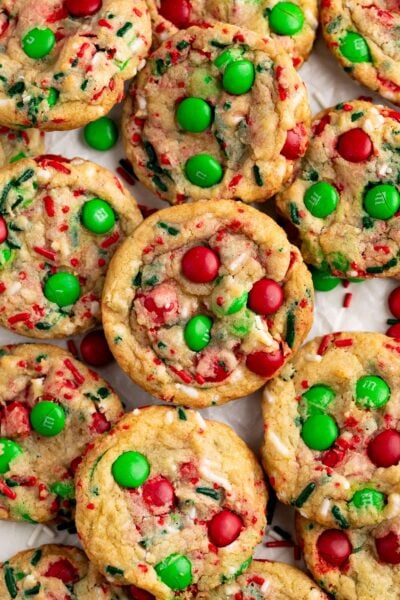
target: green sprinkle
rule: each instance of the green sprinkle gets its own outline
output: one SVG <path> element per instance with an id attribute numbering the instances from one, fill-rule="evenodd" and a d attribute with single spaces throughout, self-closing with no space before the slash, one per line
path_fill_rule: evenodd
<path id="1" fill-rule="evenodd" d="M 117 32 L 117 36 L 119 37 L 123 37 L 133 26 L 131 22 L 126 22 Z"/>
<path id="2" fill-rule="evenodd" d="M 351 115 L 351 121 L 354 122 L 361 118 L 364 114 L 364 112 L 362 111 L 358 112 L 356 112 Z"/>
<path id="3" fill-rule="evenodd" d="M 39 583 L 38 582 L 35 586 L 29 589 L 24 591 L 25 596 L 33 596 L 38 594 L 41 588 L 41 584 Z"/>
<path id="4" fill-rule="evenodd" d="M 133 280 L 133 284 L 135 287 L 139 287 L 141 285 L 142 281 L 142 273 L 139 271 Z"/>
<path id="5" fill-rule="evenodd" d="M 397 258 L 393 257 L 392 259 L 383 265 L 378 267 L 370 267 L 366 269 L 366 272 L 372 274 L 377 274 L 382 273 L 387 270 L 388 270 L 393 267 L 396 266 L 398 261 Z"/>
<path id="6" fill-rule="evenodd" d="M 198 493 L 212 498 L 216 500 L 220 500 L 220 494 L 218 491 L 211 488 L 203 487 L 198 487 L 194 490 Z"/>
<path id="7" fill-rule="evenodd" d="M 159 343 L 158 341 L 157 347 L 161 349 L 163 349 L 167 348 L 167 346 L 164 342 L 160 341 Z"/>
<path id="8" fill-rule="evenodd" d="M 157 59 L 155 63 L 156 65 L 156 72 L 160 75 L 162 75 L 166 73 L 167 69 L 167 67 L 162 59 Z"/>
<path id="9" fill-rule="evenodd" d="M 110 390 L 109 389 L 105 387 L 102 387 L 97 390 L 97 394 L 103 399 L 107 398 L 110 394 Z"/>
<path id="10" fill-rule="evenodd" d="M 25 83 L 21 81 L 20 81 L 11 86 L 8 91 L 8 96 L 12 97 L 18 94 L 22 94 L 25 90 Z"/>
<path id="11" fill-rule="evenodd" d="M 289 206 L 290 212 L 291 221 L 296 225 L 299 225 L 300 223 L 300 219 L 298 210 L 297 205 L 293 202 L 291 202 Z"/>
<path id="12" fill-rule="evenodd" d="M 366 216 L 362 218 L 362 224 L 364 229 L 372 229 L 374 226 L 374 221 L 371 217 L 367 216 Z"/>
<path id="13" fill-rule="evenodd" d="M 60 497 L 66 499 L 71 499 L 75 498 L 75 488 L 72 482 L 56 482 L 50 485 L 50 491 Z"/>
<path id="14" fill-rule="evenodd" d="M 180 420 L 187 421 L 187 418 L 185 410 L 181 407 L 178 407 L 177 409 L 178 415 Z"/>
<path id="15" fill-rule="evenodd" d="M 85 91 L 88 85 L 89 81 L 90 80 L 87 79 L 83 80 L 82 85 L 81 83 L 80 89 L 83 91 Z"/>
<path id="16" fill-rule="evenodd" d="M 21 517 L 26 521 L 32 524 L 37 524 L 37 521 L 31 518 L 31 516 L 27 513 L 21 513 Z"/>
<path id="17" fill-rule="evenodd" d="M 349 528 L 349 524 L 348 522 L 337 505 L 334 505 L 331 511 L 335 519 L 339 525 L 341 529 L 347 529 Z"/>
<path id="18" fill-rule="evenodd" d="M 286 341 L 289 347 L 293 348 L 294 343 L 295 339 L 295 324 L 296 320 L 294 312 L 290 311 L 289 311 L 287 315 L 286 336 Z"/>
<path id="19" fill-rule="evenodd" d="M 254 165 L 253 170 L 254 178 L 258 186 L 261 187 L 265 184 L 261 175 L 260 168 L 256 165 Z"/>
<path id="20" fill-rule="evenodd" d="M 153 176 L 152 180 L 155 186 L 159 188 L 161 191 L 166 192 L 168 191 L 168 188 L 158 175 L 154 175 L 156 176 Z"/>
<path id="21" fill-rule="evenodd" d="M 35 327 L 39 330 L 44 330 L 42 331 L 50 330 L 52 327 L 53 326 L 49 323 L 43 322 L 39 322 L 35 324 Z"/>
<path id="22" fill-rule="evenodd" d="M 179 230 L 163 222 L 159 222 L 157 225 L 161 228 L 165 230 L 169 235 L 173 236 L 177 236 L 180 232 Z"/>
<path id="23" fill-rule="evenodd" d="M 37 566 L 37 565 L 41 559 L 42 555 L 42 551 L 43 550 L 39 549 L 35 551 L 30 562 L 31 565 L 33 566 Z"/>
<path id="24" fill-rule="evenodd" d="M 314 482 L 310 482 L 302 491 L 292 504 L 297 508 L 301 508 L 309 498 L 316 488 L 316 483 Z"/>
<path id="25" fill-rule="evenodd" d="M 5 573 L 4 577 L 5 581 L 10 597 L 14 599 L 15 598 L 17 597 L 18 591 L 14 575 L 14 569 L 10 567 L 5 567 Z"/>
<path id="26" fill-rule="evenodd" d="M 177 44 L 176 47 L 178 50 L 182 50 L 190 46 L 189 42 L 183 40 Z"/>
<path id="27" fill-rule="evenodd" d="M 46 354 L 41 354 L 37 356 L 35 360 L 36 360 L 37 363 L 39 363 L 46 359 L 48 355 Z"/>
<path id="28" fill-rule="evenodd" d="M 28 169 L 21 174 L 17 179 L 13 180 L 13 185 L 14 187 L 18 187 L 23 183 L 27 181 L 33 177 L 35 173 L 33 169 Z"/>
<path id="29" fill-rule="evenodd" d="M 124 575 L 124 571 L 123 570 L 113 566 L 109 565 L 105 569 L 107 573 L 113 576 L 120 576 Z"/>
<path id="30" fill-rule="evenodd" d="M 10 161 L 11 164 L 16 162 L 24 158 L 26 158 L 26 154 L 24 152 L 20 152 L 11 158 Z"/>
<path id="31" fill-rule="evenodd" d="M 60 72 L 55 74 L 54 74 L 53 78 L 57 81 L 61 79 L 65 76 L 64 72 Z"/>

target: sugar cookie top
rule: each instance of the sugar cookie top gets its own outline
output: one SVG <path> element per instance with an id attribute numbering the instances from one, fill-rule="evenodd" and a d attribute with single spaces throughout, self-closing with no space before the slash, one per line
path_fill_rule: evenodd
<path id="1" fill-rule="evenodd" d="M 290 245 L 282 229 L 268 217 L 253 208 L 237 202 L 220 200 L 173 207 L 153 214 L 119 250 L 108 271 L 102 304 L 103 321 L 108 341 L 119 364 L 143 388 L 162 399 L 193 407 L 221 404 L 255 391 L 277 372 L 302 343 L 311 325 L 313 301 L 311 278 L 297 249 Z"/>
<path id="2" fill-rule="evenodd" d="M 30 156 L 34 157 L 44 153 L 44 132 L 34 129 L 27 129 L 17 130 L 6 127 L 0 127 L 0 168 L 9 163 L 12 163 L 23 158 Z"/>
<path id="3" fill-rule="evenodd" d="M 303 347 L 291 363 L 284 368 L 280 375 L 266 386 L 263 401 L 263 409 L 265 430 L 263 453 L 263 462 L 280 500 L 299 509 L 303 515 L 325 525 L 344 529 L 379 523 L 400 514 L 400 443 L 398 402 L 400 379 L 400 343 L 378 333 L 338 333 L 315 339 Z"/>
<path id="4" fill-rule="evenodd" d="M 147 6 L 144 0 L 137 0 L 133 3 L 129 0 L 65 0 L 46 0 L 39 3 L 32 0 L 3 0 L 0 5 L 0 122 L 9 125 L 31 125 L 49 130 L 73 129 L 104 115 L 123 97 L 123 81 L 134 76 L 147 55 L 151 40 L 151 25 Z"/>
<path id="5" fill-rule="evenodd" d="M 47 155 L 33 159 L 23 159 L 0 171 L 0 324 L 18 333 L 37 338 L 56 338 L 75 334 L 93 327 L 100 318 L 100 300 L 105 272 L 110 258 L 119 242 L 132 232 L 142 219 L 135 201 L 111 172 L 88 161 Z"/>
<path id="6" fill-rule="evenodd" d="M 329 268 L 333 273 L 343 277 L 393 277 L 398 275 L 400 268 L 400 245 L 398 217 L 400 206 L 400 193 L 396 174 L 400 167 L 400 156 L 397 151 L 400 145 L 400 114 L 386 107 L 356 100 L 328 109 L 317 115 L 313 123 L 311 139 L 306 154 L 300 163 L 294 182 L 278 196 L 277 208 L 298 228 L 302 244 L 302 252 L 306 261 L 320 268 Z"/>
<path id="7" fill-rule="evenodd" d="M 389 100 L 396 104 L 400 104 L 400 52 L 398 44 L 398 31 L 400 27 L 400 11 L 398 2 L 394 0 L 376 0 L 372 3 L 368 0 L 321 0 L 321 19 L 324 36 L 330 49 L 344 68 L 352 77 Z"/>
<path id="8" fill-rule="evenodd" d="M 305 88 L 286 53 L 272 40 L 264 40 L 253 32 L 224 24 L 215 24 L 205 27 L 195 27 L 179 32 L 165 42 L 150 58 L 140 76 L 134 82 L 124 110 L 123 128 L 126 150 L 138 177 L 146 186 L 171 203 L 181 203 L 188 199 L 226 199 L 239 198 L 247 202 L 263 202 L 277 192 L 292 173 L 295 160 L 304 154 L 308 138 L 309 110 Z"/>
<path id="9" fill-rule="evenodd" d="M 281 44 L 291 57 L 295 67 L 299 68 L 307 58 L 312 48 L 318 23 L 317 4 L 314 0 L 295 0 L 295 2 L 275 2 L 271 0 L 263 0 L 256 2 L 249 2 L 245 0 L 230 0 L 223 2 L 215 0 L 162 0 L 147 0 L 153 24 L 154 41 L 160 43 L 175 33 L 179 29 L 184 29 L 202 22 L 211 22 L 215 20 L 235 25 L 252 30 L 264 37 L 271 37 Z"/>
<path id="10" fill-rule="evenodd" d="M 219 422 L 205 420 L 194 411 L 153 406 L 135 411 L 122 418 L 109 435 L 96 442 L 86 455 L 77 473 L 77 505 L 76 522 L 82 544 L 96 568 L 112 582 L 124 585 L 131 583 L 155 595 L 158 600 L 168 600 L 173 598 L 190 599 L 196 592 L 215 588 L 222 582 L 230 581 L 247 567 L 255 547 L 261 539 L 265 523 L 266 492 L 261 469 L 252 453 L 231 428 Z"/>

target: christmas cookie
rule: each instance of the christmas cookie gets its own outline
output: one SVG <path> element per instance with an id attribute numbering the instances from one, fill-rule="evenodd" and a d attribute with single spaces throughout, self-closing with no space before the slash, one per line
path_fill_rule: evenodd
<path id="1" fill-rule="evenodd" d="M 79 159 L 71 160 L 49 154 L 33 159 L 24 159 L 0 171 L 0 324 L 18 333 L 35 338 L 57 338 L 75 334 L 93 327 L 100 318 L 100 300 L 105 272 L 110 258 L 120 241 L 134 230 L 142 219 L 135 201 L 109 171 L 90 162 Z"/>
<path id="2" fill-rule="evenodd" d="M 321 20 L 323 33 L 328 46 L 346 72 L 359 82 L 396 104 L 400 104 L 400 74 L 399 70 L 400 56 L 398 45 L 398 31 L 400 27 L 400 8 L 397 0 L 347 0 L 322 0 L 321 7 Z"/>
<path id="3" fill-rule="evenodd" d="M 303 550 L 305 562 L 316 580 L 334 598 L 345 600 L 394 600 L 399 598 L 400 580 L 400 518 L 388 520 L 373 528 L 350 529 L 346 531 L 325 528 L 298 515 L 296 519 L 296 526 L 299 542 Z"/>
<path id="4" fill-rule="evenodd" d="M 134 82 L 124 109 L 123 130 L 127 154 L 140 180 L 162 198 L 174 204 L 191 199 L 226 199 L 239 198 L 247 202 L 263 202 L 277 192 L 292 173 L 296 159 L 304 154 L 308 140 L 309 110 L 305 88 L 286 53 L 272 40 L 264 41 L 255 33 L 225 24 L 215 24 L 206 28 L 194 27 L 180 32 L 165 42 L 150 58 L 144 70 Z"/>
<path id="5" fill-rule="evenodd" d="M 400 206 L 400 197 L 397 173 L 400 167 L 400 156 L 397 150 L 400 144 L 400 114 L 388 108 L 362 101 L 353 101 L 338 105 L 319 114 L 314 121 L 310 143 L 306 154 L 300 163 L 294 182 L 278 196 L 277 205 L 279 211 L 297 227 L 301 240 L 301 250 L 306 261 L 321 269 L 328 270 L 340 277 L 397 277 L 400 272 L 400 224 L 397 217 Z"/>
<path id="6" fill-rule="evenodd" d="M 12 163 L 28 156 L 36 156 L 44 153 L 44 133 L 34 129 L 28 129 L 16 130 L 5 127 L 0 127 L 0 168 L 9 163 Z"/>
<path id="7" fill-rule="evenodd" d="M 267 496 L 260 468 L 253 454 L 229 426 L 215 421 L 206 421 L 194 411 L 153 406 L 132 412 L 122 418 L 109 435 L 95 441 L 79 468 L 76 477 L 77 501 L 76 522 L 82 544 L 97 569 L 113 583 L 123 585 L 133 584 L 155 595 L 158 600 L 167 600 L 178 597 L 186 600 L 195 596 L 197 592 L 212 589 L 225 582 L 232 580 L 248 567 L 254 548 L 261 539 L 265 525 L 265 511 Z"/>
<path id="8" fill-rule="evenodd" d="M 1 565 L 0 570 L 0 597 L 4 600 L 29 600 L 30 598 L 44 600 L 100 600 L 128 600 L 132 598 L 128 589 L 124 590 L 108 583 L 102 576 L 98 574 L 80 549 L 71 546 L 51 545 L 45 545 L 38 548 L 22 551 Z"/>
<path id="9" fill-rule="evenodd" d="M 151 23 L 145 0 L 137 0 L 133 3 L 129 0 L 47 0 L 39 3 L 32 0 L 4 0 L 0 7 L 0 121 L 4 126 L 29 125 L 48 130 L 61 130 L 77 128 L 106 114 L 123 96 L 123 82 L 134 76 L 143 65 L 151 43 Z"/>
<path id="10" fill-rule="evenodd" d="M 123 413 L 121 402 L 106 382 L 67 353 L 56 346 L 29 344 L 3 347 L 0 351 L 0 518 L 13 521 L 46 522 L 60 518 L 71 519 L 74 502 L 74 473 L 87 444 L 100 434 L 109 430 L 111 426 Z"/>
<path id="11" fill-rule="evenodd" d="M 302 343 L 311 325 L 313 304 L 312 281 L 298 250 L 289 244 L 283 231 L 270 218 L 251 207 L 237 202 L 220 200 L 177 206 L 160 211 L 149 217 L 121 247 L 111 264 L 106 279 L 102 308 L 105 332 L 115 358 L 132 379 L 152 394 L 166 401 L 199 408 L 245 396 L 259 388 L 278 371 Z"/>
<path id="12" fill-rule="evenodd" d="M 338 333 L 315 339 L 303 347 L 291 363 L 284 368 L 279 376 L 266 386 L 263 399 L 264 433 L 263 463 L 280 500 L 299 509 L 303 515 L 329 527 L 346 529 L 353 527 L 376 524 L 400 514 L 400 436 L 398 399 L 400 382 L 400 342 L 380 334 L 370 333 Z"/>
<path id="13" fill-rule="evenodd" d="M 264 0 L 251 3 L 245 0 L 231 0 L 223 3 L 218 0 L 147 0 L 152 18 L 155 41 L 159 43 L 175 33 L 180 29 L 184 29 L 201 22 L 219 21 L 235 25 L 252 30 L 264 37 L 271 37 L 280 43 L 292 58 L 293 64 L 296 68 L 300 67 L 307 58 L 312 48 L 318 23 L 317 16 L 317 2 L 313 0 L 280 1 Z"/>

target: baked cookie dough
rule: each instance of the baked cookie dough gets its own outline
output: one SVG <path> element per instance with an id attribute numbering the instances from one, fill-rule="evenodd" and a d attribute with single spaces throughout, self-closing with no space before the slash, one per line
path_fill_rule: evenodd
<path id="1" fill-rule="evenodd" d="M 59 519 L 71 520 L 74 503 L 74 473 L 87 444 L 100 434 L 108 430 L 123 413 L 122 403 L 107 383 L 66 352 L 55 346 L 31 344 L 5 346 L 0 349 L 0 517 L 5 520 L 35 522 L 46 522 Z"/>
<path id="2" fill-rule="evenodd" d="M 266 386 L 263 399 L 264 428 L 263 463 L 280 500 L 299 509 L 304 516 L 329 527 L 345 529 L 375 524 L 400 515 L 400 435 L 399 430 L 400 341 L 375 333 L 333 333 L 307 343 L 280 374 Z"/>
<path id="3" fill-rule="evenodd" d="M 74 600 L 128 600 L 132 598 L 128 591 L 111 585 L 99 574 L 95 570 L 81 550 L 75 547 L 58 545 L 45 545 L 40 547 L 20 552 L 11 558 L 0 566 L 0 597 L 4 600 L 27 600 L 31 598 L 43 600 L 68 600 L 74 598 Z"/>
<path id="4" fill-rule="evenodd" d="M 66 337 L 94 327 L 100 319 L 100 301 L 105 273 L 111 256 L 119 243 L 143 220 L 134 199 L 122 186 L 118 179 L 106 169 L 83 159 L 70 159 L 49 155 L 21 160 L 0 171 L 0 324 L 16 333 L 41 339 Z"/>
<path id="5" fill-rule="evenodd" d="M 172 204 L 179 204 L 191 199 L 241 199 L 246 202 L 263 202 L 277 192 L 292 174 L 296 159 L 304 154 L 308 139 L 309 109 L 305 87 L 282 48 L 271 40 L 265 41 L 253 32 L 224 24 L 215 24 L 205 27 L 193 27 L 179 32 L 152 54 L 142 72 L 134 82 L 124 108 L 123 131 L 126 151 L 137 176 L 147 187 Z"/>
<path id="6" fill-rule="evenodd" d="M 277 208 L 298 229 L 301 240 L 301 249 L 305 261 L 341 277 L 398 277 L 400 272 L 400 223 L 398 217 L 400 206 L 400 196 L 397 175 L 400 168 L 400 114 L 389 108 L 362 101 L 354 100 L 323 111 L 314 119 L 310 143 L 292 184 L 277 197 Z"/>
<path id="7" fill-rule="evenodd" d="M 124 81 L 133 77 L 143 65 L 151 44 L 151 24 L 148 9 L 144 0 L 137 0 L 133 3 L 129 0 L 46 0 L 39 3 L 33 0 L 1 0 L 0 5 L 0 124 L 11 126 L 32 126 L 47 130 L 63 130 L 77 128 L 108 113 L 113 106 L 122 99 Z"/>
<path id="8" fill-rule="evenodd" d="M 318 23 L 317 1 L 313 0 L 278 1 L 270 0 L 263 0 L 255 2 L 249 2 L 245 0 L 229 0 L 222 2 L 218 0 L 147 0 L 152 20 L 155 42 L 159 44 L 167 38 L 176 33 L 178 29 L 184 29 L 199 23 L 217 21 L 231 24 L 255 31 L 263 37 L 269 37 L 280 43 L 291 57 L 295 67 L 299 68 L 307 58 L 312 48 Z"/>
<path id="9" fill-rule="evenodd" d="M 29 156 L 33 157 L 44 153 L 44 132 L 34 129 L 27 129 L 17 130 L 6 127 L 0 127 L 0 168 L 8 164 Z"/>
<path id="10" fill-rule="evenodd" d="M 342 600 L 395 600 L 399 598 L 400 580 L 400 518 L 388 520 L 373 528 L 350 529 L 346 531 L 325 528 L 298 515 L 296 519 L 296 528 L 299 542 L 303 550 L 306 565 L 320 585 L 335 598 Z"/>
<path id="11" fill-rule="evenodd" d="M 96 568 L 112 583 L 123 585 L 133 584 L 155 595 L 157 600 L 188 599 L 203 591 L 232 580 L 248 567 L 255 547 L 263 535 L 267 495 L 261 470 L 253 454 L 232 429 L 223 423 L 205 420 L 195 411 L 155 406 L 136 410 L 122 418 L 109 435 L 95 441 L 79 467 L 76 477 L 77 500 L 76 523 L 82 545 Z"/>
<path id="12" fill-rule="evenodd" d="M 220 200 L 177 206 L 159 211 L 147 219 L 117 252 L 107 274 L 102 305 L 103 324 L 111 350 L 122 368 L 144 389 L 163 400 L 198 408 L 227 402 L 255 391 L 276 373 L 300 346 L 312 325 L 313 295 L 311 278 L 297 249 L 290 245 L 282 229 L 268 217 L 253 208 L 238 202 Z"/>
<path id="13" fill-rule="evenodd" d="M 400 104 L 400 52 L 398 44 L 398 31 L 400 27 L 400 12 L 399 3 L 395 0 L 376 0 L 372 3 L 368 0 L 321 0 L 321 20 L 323 33 L 329 48 L 347 73 L 362 84 L 375 91 L 385 98 L 396 104 Z"/>

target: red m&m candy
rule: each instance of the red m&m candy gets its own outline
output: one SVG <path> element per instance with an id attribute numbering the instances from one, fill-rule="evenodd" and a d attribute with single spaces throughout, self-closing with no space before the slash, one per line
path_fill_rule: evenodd
<path id="1" fill-rule="evenodd" d="M 80 346 L 80 349 L 83 360 L 89 365 L 99 367 L 106 366 L 114 360 L 103 331 L 95 331 L 87 334 L 83 339 Z"/>
<path id="2" fill-rule="evenodd" d="M 101 9 L 102 5 L 102 0 L 65 0 L 65 6 L 69 14 L 73 17 L 80 18 L 94 15 L 96 13 Z"/>
<path id="3" fill-rule="evenodd" d="M 179 29 L 184 29 L 189 27 L 190 23 L 191 11 L 192 7 L 189 0 L 161 0 L 159 11 L 162 16 L 166 19 L 171 22 Z"/>
<path id="4" fill-rule="evenodd" d="M 388 300 L 389 309 L 395 318 L 400 319 L 400 287 L 396 287 L 390 294 Z"/>
<path id="5" fill-rule="evenodd" d="M 65 584 L 69 584 L 78 581 L 79 577 L 79 574 L 76 568 L 66 559 L 60 559 L 50 565 L 45 575 L 47 577 L 51 577 L 59 579 Z"/>
<path id="6" fill-rule="evenodd" d="M 140 589 L 133 585 L 129 586 L 129 591 L 132 598 L 132 600 L 156 600 L 154 595 L 144 590 Z"/>
<path id="7" fill-rule="evenodd" d="M 398 535 L 394 532 L 389 532 L 386 536 L 375 539 L 375 544 L 377 553 L 380 560 L 385 563 L 392 564 L 400 564 L 400 539 Z"/>
<path id="8" fill-rule="evenodd" d="M 224 547 L 234 542 L 239 536 L 243 526 L 243 523 L 240 517 L 236 514 L 228 510 L 223 510 L 212 518 L 208 525 L 208 535 L 212 544 L 218 547 Z"/>
<path id="9" fill-rule="evenodd" d="M 267 315 L 273 314 L 282 306 L 284 298 L 282 289 L 280 285 L 271 279 L 264 278 L 255 283 L 249 294 L 248 303 L 249 308 L 258 314 Z"/>
<path id="10" fill-rule="evenodd" d="M 378 467 L 390 467 L 398 464 L 400 460 L 400 434 L 396 430 L 390 429 L 391 430 L 386 430 L 380 433 L 371 440 L 368 445 L 368 455 L 372 463 L 373 463 Z"/>
<path id="11" fill-rule="evenodd" d="M 246 365 L 249 370 L 262 377 L 268 378 L 273 376 L 279 368 L 283 365 L 284 359 L 281 350 L 277 350 L 277 351 L 270 353 L 259 351 L 254 352 L 247 356 Z"/>
<path id="12" fill-rule="evenodd" d="M 182 262 L 182 270 L 185 277 L 189 280 L 195 283 L 207 283 L 212 281 L 217 277 L 220 264 L 219 258 L 215 252 L 209 248 L 202 246 L 197 246 L 187 251 L 183 257 Z"/>
<path id="13" fill-rule="evenodd" d="M 5 220 L 1 215 L 0 218 L 0 243 L 1 243 L 5 242 L 8 236 L 8 232 L 7 225 Z"/>
<path id="14" fill-rule="evenodd" d="M 352 551 L 352 546 L 346 534 L 342 531 L 334 529 L 327 529 L 319 537 L 317 541 L 317 548 L 320 556 L 329 564 L 336 567 L 341 567 L 349 557 Z"/>
<path id="15" fill-rule="evenodd" d="M 165 477 L 157 477 L 147 481 L 143 486 L 143 498 L 144 500 L 151 510 L 156 509 L 155 511 L 158 514 L 169 512 L 175 503 L 175 493 L 172 485 Z M 163 509 L 160 513 L 159 509 Z"/>
<path id="16" fill-rule="evenodd" d="M 337 149 L 338 153 L 346 160 L 350 162 L 357 163 L 368 160 L 373 151 L 373 146 L 370 137 L 360 128 L 355 128 L 344 133 L 338 138 Z"/>
<path id="17" fill-rule="evenodd" d="M 386 330 L 386 335 L 393 338 L 400 339 L 400 323 L 397 323 L 388 328 L 387 332 Z"/>
<path id="18" fill-rule="evenodd" d="M 307 136 L 305 128 L 302 123 L 295 127 L 297 128 L 288 131 L 285 143 L 281 151 L 281 155 L 282 155 L 289 160 L 296 160 L 304 154 L 306 148 L 306 144 Z"/>

